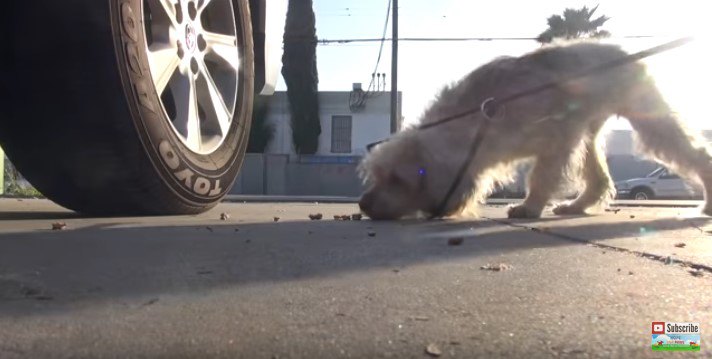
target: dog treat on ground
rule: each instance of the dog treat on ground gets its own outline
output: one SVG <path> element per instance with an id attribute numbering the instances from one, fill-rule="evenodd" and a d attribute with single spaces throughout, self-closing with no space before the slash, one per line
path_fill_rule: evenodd
<path id="1" fill-rule="evenodd" d="M 310 214 L 309 216 L 310 220 L 314 221 L 315 220 L 321 220 L 323 217 L 324 216 L 320 213 L 316 213 L 318 214 Z"/>
<path id="2" fill-rule="evenodd" d="M 689 273 L 693 276 L 697 277 L 701 277 L 705 275 L 701 269 L 694 270 L 693 268 L 693 270 L 689 270 Z"/>
<path id="3" fill-rule="evenodd" d="M 464 241 L 464 238 L 462 237 L 457 237 L 453 238 L 450 238 L 448 241 L 448 245 L 453 246 L 457 246 L 461 245 Z"/>
<path id="4" fill-rule="evenodd" d="M 495 271 L 499 272 L 500 271 L 505 271 L 514 268 L 510 265 L 502 263 L 496 264 L 491 264 L 489 263 L 485 265 L 480 267 L 481 270 Z"/>
<path id="5" fill-rule="evenodd" d="M 280 218 L 281 217 L 276 217 L 276 216 L 273 218 L 274 222 L 279 222 Z"/>
<path id="6" fill-rule="evenodd" d="M 358 213 L 354 214 L 352 214 L 351 218 L 353 219 L 351 220 L 358 221 L 362 220 L 363 216 L 362 214 Z"/>
<path id="7" fill-rule="evenodd" d="M 442 354 L 442 352 L 436 344 L 432 344 L 431 342 L 425 349 L 425 352 L 429 355 L 433 357 L 440 357 Z"/>
<path id="8" fill-rule="evenodd" d="M 224 221 L 230 218 L 230 215 L 226 213 L 221 213 L 220 218 L 220 219 Z"/>
<path id="9" fill-rule="evenodd" d="M 680 243 L 676 243 L 674 246 L 678 248 L 682 248 L 686 247 L 686 244 L 681 242 Z"/>
<path id="10" fill-rule="evenodd" d="M 333 216 L 334 220 L 340 220 L 341 218 L 341 216 L 339 215 L 335 215 Z"/>
<path id="11" fill-rule="evenodd" d="M 54 222 L 56 223 L 52 223 L 52 230 L 63 230 L 67 229 L 67 226 L 65 222 Z"/>
<path id="12" fill-rule="evenodd" d="M 563 185 L 572 161 L 587 169 L 579 197 L 554 209 L 556 215 L 583 215 L 588 209 L 608 200 L 615 185 L 607 169 L 605 154 L 599 148 L 599 133 L 610 116 L 626 117 L 648 153 L 664 159 L 681 173 L 702 178 L 706 193 L 712 192 L 712 153 L 695 145 L 702 137 L 700 132 L 688 130 L 666 102 L 665 96 L 651 79 L 642 60 L 632 57 L 618 45 L 579 42 L 541 48 L 519 57 L 500 57 L 472 71 L 462 79 L 443 89 L 413 127 L 400 132 L 378 146 L 378 150 L 368 153 L 361 163 L 359 173 L 369 189 L 362 195 L 359 205 L 367 216 L 376 220 L 399 219 L 422 212 L 426 216 L 445 217 L 459 214 L 474 207 L 490 188 L 487 184 L 501 182 L 511 177 L 519 160 L 534 159 L 526 192 L 540 194 L 508 209 L 509 218 L 539 218 L 546 204 L 556 199 L 554 188 Z M 712 198 L 708 198 L 702 212 L 712 216 Z M 572 81 L 562 81 L 580 75 L 581 69 L 597 69 Z M 464 162 L 468 164 L 465 177 L 460 178 L 458 172 Z M 481 143 L 472 157 L 467 157 L 472 147 Z M 587 154 L 579 159 L 578 153 Z"/>

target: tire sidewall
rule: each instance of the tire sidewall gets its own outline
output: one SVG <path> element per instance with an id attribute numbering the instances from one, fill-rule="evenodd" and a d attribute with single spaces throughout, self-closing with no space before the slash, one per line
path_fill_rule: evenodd
<path id="1" fill-rule="evenodd" d="M 199 206 L 214 203 L 224 197 L 230 189 L 241 166 L 246 148 L 250 126 L 254 91 L 254 54 L 248 0 L 232 0 L 235 15 L 241 62 L 235 114 L 229 131 L 220 147 L 208 155 L 197 154 L 188 149 L 177 136 L 161 104 L 160 96 L 155 89 L 150 72 L 147 54 L 142 0 L 111 0 L 114 37 L 116 42 L 117 61 L 130 112 L 142 146 L 159 176 L 170 189 L 188 203 Z"/>

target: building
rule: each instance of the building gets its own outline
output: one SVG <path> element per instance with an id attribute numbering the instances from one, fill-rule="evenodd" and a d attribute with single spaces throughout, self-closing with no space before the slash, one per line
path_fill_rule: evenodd
<path id="1" fill-rule="evenodd" d="M 353 91 L 319 92 L 321 132 L 318 152 L 313 155 L 297 155 L 294 149 L 291 130 L 291 116 L 286 92 L 277 92 L 270 98 L 267 122 L 274 127 L 274 136 L 264 154 L 247 154 L 240 175 L 230 193 L 235 194 L 307 196 L 339 196 L 354 197 L 359 196 L 363 189 L 357 173 L 357 166 L 361 159 L 367 152 L 367 145 L 387 138 L 397 131 L 401 126 L 402 117 L 399 110 L 398 120 L 391 123 L 390 108 L 391 92 L 377 92 L 367 93 L 361 90 L 360 84 L 354 84 Z M 398 109 L 402 107 L 402 93 L 399 93 Z"/>
<path id="2" fill-rule="evenodd" d="M 366 146 L 371 143 L 385 139 L 400 128 L 402 118 L 399 111 L 398 121 L 392 124 L 390 117 L 390 92 L 375 92 L 367 94 L 360 90 L 360 84 L 354 84 L 354 91 L 340 91 L 320 92 L 319 96 L 321 128 L 322 128 L 317 156 L 353 156 L 360 157 L 366 155 Z M 292 138 L 289 105 L 286 92 L 276 92 L 269 101 L 268 121 L 274 128 L 274 138 L 266 150 L 266 154 L 295 154 Z M 398 109 L 401 109 L 402 93 L 399 93 Z"/>

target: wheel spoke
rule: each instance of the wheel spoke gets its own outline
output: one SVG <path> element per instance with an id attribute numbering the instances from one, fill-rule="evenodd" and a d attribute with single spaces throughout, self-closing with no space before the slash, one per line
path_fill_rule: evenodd
<path id="1" fill-rule="evenodd" d="M 178 56 L 176 47 L 163 45 L 161 46 L 152 46 L 149 50 L 148 54 L 149 64 L 152 76 L 156 89 L 159 94 L 162 94 L 179 65 L 181 60 Z"/>
<path id="2" fill-rule="evenodd" d="M 205 31 L 203 35 L 209 49 L 228 63 L 234 70 L 239 70 L 239 55 L 236 36 L 226 35 Z"/>
<path id="3" fill-rule="evenodd" d="M 225 103 L 223 97 L 210 72 L 206 65 L 202 63 L 199 71 L 206 81 L 208 90 L 209 102 L 213 108 L 221 131 L 223 135 L 227 135 L 230 125 L 232 115 Z M 200 102 L 205 105 L 204 101 Z"/>
<path id="4" fill-rule="evenodd" d="M 200 122 L 197 97 L 196 85 L 195 81 L 191 76 L 190 80 L 190 84 L 188 108 L 187 127 L 187 136 L 186 141 L 188 146 L 200 150 L 202 146 L 201 126 Z"/>

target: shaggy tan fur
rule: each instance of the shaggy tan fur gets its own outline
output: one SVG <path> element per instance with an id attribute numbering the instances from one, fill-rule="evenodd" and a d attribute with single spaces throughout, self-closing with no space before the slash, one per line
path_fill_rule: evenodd
<path id="1" fill-rule="evenodd" d="M 580 178 L 583 186 L 577 198 L 554 209 L 556 214 L 583 214 L 588 209 L 611 199 L 616 194 L 597 135 L 606 121 L 612 114 L 628 118 L 644 151 L 677 172 L 704 185 L 706 202 L 703 208 L 705 214 L 712 215 L 712 205 L 709 200 L 712 187 L 712 157 L 700 137 L 686 129 L 666 103 L 642 63 L 629 63 L 594 75 L 563 83 L 559 86 L 511 102 L 498 110 L 475 157 L 468 160 L 467 153 L 483 118 L 479 113 L 425 130 L 407 129 L 377 147 L 365 158 L 360 167 L 360 175 L 368 186 L 360 201 L 361 209 L 373 219 L 395 219 L 418 214 L 431 214 L 442 200 L 464 161 L 471 161 L 468 172 L 446 207 L 445 215 L 472 214 L 476 204 L 488 195 L 495 181 L 504 182 L 511 178 L 512 166 L 522 160 L 533 160 L 533 166 L 527 180 L 527 195 L 522 204 L 510 208 L 508 214 L 514 218 L 535 218 L 540 216 L 546 204 L 558 194 L 565 182 Z M 443 90 L 422 117 L 421 123 L 427 123 L 471 109 L 490 97 L 499 98 L 570 76 L 582 70 L 625 57 L 626 53 L 617 46 L 584 42 L 547 47 L 517 58 L 499 58 L 477 69 L 455 84 Z"/>

